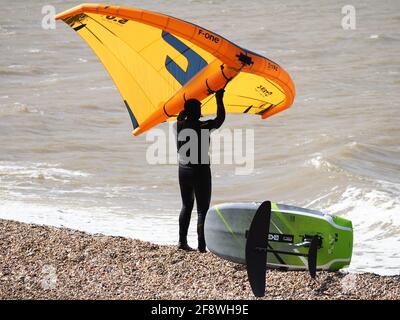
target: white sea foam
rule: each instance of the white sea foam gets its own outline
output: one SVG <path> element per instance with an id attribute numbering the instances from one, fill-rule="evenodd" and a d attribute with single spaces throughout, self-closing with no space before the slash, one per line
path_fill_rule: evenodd
<path id="1" fill-rule="evenodd" d="M 76 170 L 70 170 L 59 167 L 59 164 L 39 163 L 25 163 L 15 164 L 11 162 L 2 161 L 0 164 L 0 176 L 7 177 L 14 177 L 14 179 L 23 178 L 21 179 L 30 178 L 48 179 L 56 181 L 65 181 L 65 179 L 80 177 L 87 177 L 91 174 L 82 171 Z"/>
<path id="2" fill-rule="evenodd" d="M 31 53 L 39 53 L 43 51 L 41 49 L 33 48 L 34 49 L 29 49 L 28 52 Z"/>
<path id="3" fill-rule="evenodd" d="M 176 241 L 177 229 L 177 225 L 170 225 L 167 229 L 165 223 L 170 218 L 164 210 L 156 215 L 144 214 L 134 214 L 130 215 L 116 214 L 122 208 L 98 207 L 92 207 L 88 209 L 76 208 L 73 206 L 37 204 L 33 202 L 23 201 L 2 201 L 0 204 L 0 218 L 22 222 L 29 223 L 74 229 L 94 234 L 100 234 L 126 237 L 148 241 L 160 244 L 174 244 Z M 193 225 L 190 230 L 189 239 L 191 242 L 195 242 L 195 231 Z"/>
<path id="4" fill-rule="evenodd" d="M 339 214 L 349 219 L 353 222 L 354 234 L 354 253 L 351 265 L 352 270 L 372 272 L 382 274 L 399 274 L 400 258 L 399 254 L 400 250 L 400 241 L 398 231 L 400 228 L 400 200 L 396 198 L 386 192 L 378 190 L 367 190 L 349 186 L 342 195 L 340 200 L 335 203 L 323 208 L 323 211 L 333 214 Z"/>
<path id="5" fill-rule="evenodd" d="M 305 165 L 307 166 L 311 166 L 318 170 L 323 169 L 324 169 L 327 171 L 331 171 L 335 168 L 334 167 L 330 162 L 323 158 L 323 157 L 321 154 L 317 153 L 312 156 L 311 159 L 307 160 L 306 159 Z"/>

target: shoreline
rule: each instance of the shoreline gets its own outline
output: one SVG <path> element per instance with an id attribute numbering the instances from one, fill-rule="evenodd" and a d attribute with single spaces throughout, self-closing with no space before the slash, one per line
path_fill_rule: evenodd
<path id="1" fill-rule="evenodd" d="M 179 299 L 255 299 L 248 284 L 245 266 L 222 260 L 211 253 L 185 252 L 177 250 L 174 246 L 152 244 L 148 242 L 120 237 L 90 234 L 70 229 L 36 225 L 0 219 L 0 299 L 137 299 L 142 300 Z M 267 274 L 267 291 L 264 299 L 394 299 L 400 299 L 400 276 L 381 276 L 369 273 L 317 272 L 317 280 L 312 280 L 306 272 L 269 270 Z"/>

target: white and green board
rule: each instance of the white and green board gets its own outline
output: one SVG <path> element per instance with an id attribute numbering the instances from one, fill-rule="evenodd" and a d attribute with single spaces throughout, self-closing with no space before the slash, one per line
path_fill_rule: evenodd
<path id="1" fill-rule="evenodd" d="M 291 270 L 309 269 L 307 256 L 312 238 L 316 237 L 318 241 L 316 260 L 316 269 L 334 271 L 348 266 L 351 260 L 353 243 L 353 231 L 351 221 L 338 216 L 331 215 L 316 211 L 272 202 L 268 228 L 266 224 L 268 240 L 259 239 L 268 249 L 278 251 L 291 252 L 296 255 L 283 254 L 276 252 L 266 252 L 267 267 Z M 205 224 L 205 236 L 208 249 L 215 254 L 223 258 L 234 262 L 246 264 L 246 244 L 250 227 L 261 202 L 253 202 L 249 203 L 227 203 L 214 206 L 208 212 Z"/>

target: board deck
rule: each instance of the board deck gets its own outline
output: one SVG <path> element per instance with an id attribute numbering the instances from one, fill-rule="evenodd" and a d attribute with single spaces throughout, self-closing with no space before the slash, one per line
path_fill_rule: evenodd
<path id="1" fill-rule="evenodd" d="M 268 245 L 270 249 L 281 250 L 302 253 L 308 253 L 307 246 L 298 246 L 317 234 L 320 238 L 317 259 L 317 270 L 338 270 L 349 265 L 351 260 L 353 243 L 353 231 L 351 221 L 340 217 L 326 214 L 318 211 L 282 204 L 272 203 L 271 218 Z M 207 214 L 205 225 L 205 236 L 208 249 L 215 254 L 225 259 L 239 263 L 246 263 L 245 253 L 246 241 L 246 236 L 256 212 L 262 202 L 254 202 L 250 203 L 226 203 L 212 207 Z M 303 257 L 268 253 L 267 260 L 267 267 L 294 270 L 308 269 L 307 259 Z"/>

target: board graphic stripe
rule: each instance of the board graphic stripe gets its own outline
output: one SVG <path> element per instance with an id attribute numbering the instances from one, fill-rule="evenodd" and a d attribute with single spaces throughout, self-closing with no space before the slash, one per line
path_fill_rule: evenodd
<path id="1" fill-rule="evenodd" d="M 216 205 L 215 208 L 215 209 L 217 213 L 223 222 L 226 227 L 233 237 L 238 244 L 244 249 L 244 247 L 242 243 L 236 236 L 234 232 L 229 224 L 224 217 Z"/>

